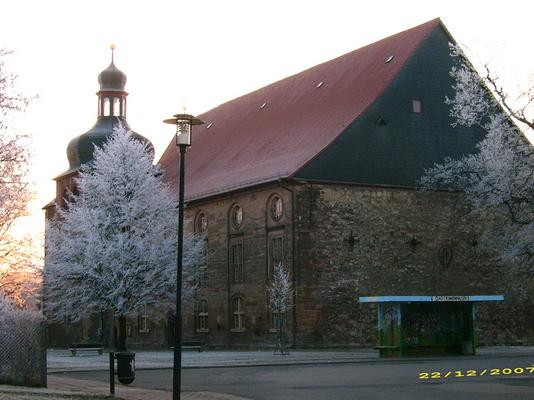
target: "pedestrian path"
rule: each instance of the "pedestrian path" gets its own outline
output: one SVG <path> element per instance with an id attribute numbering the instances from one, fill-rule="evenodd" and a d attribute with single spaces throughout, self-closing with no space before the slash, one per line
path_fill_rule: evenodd
<path id="1" fill-rule="evenodd" d="M 57 395 L 71 396 L 76 395 L 85 396 L 89 395 L 94 396 L 109 396 L 109 385 L 101 382 L 86 380 L 74 379 L 52 374 L 48 376 L 48 388 L 34 388 L 0 385 L 0 394 L 4 393 L 45 394 L 52 396 Z M 167 391 L 146 389 L 130 387 L 117 384 L 115 390 L 115 396 L 117 400 L 172 400 L 172 392 Z M 209 392 L 181 392 L 181 400 L 253 400 L 250 399 L 231 395 Z"/>
<path id="2" fill-rule="evenodd" d="M 272 350 L 252 351 L 214 351 L 210 350 L 202 352 L 186 351 L 182 353 L 182 368 L 207 368 L 230 367 L 307 364 L 324 363 L 338 363 L 376 361 L 380 360 L 377 351 L 372 349 L 352 349 L 350 350 L 293 350 L 288 355 L 273 354 Z M 48 373 L 60 372 L 105 370 L 109 369 L 109 354 L 72 356 L 68 350 L 48 350 Z M 173 368 L 173 353 L 170 349 L 166 351 L 135 351 L 136 355 L 135 363 L 136 369 L 146 369 Z M 477 357 L 494 356 L 500 356 L 505 357 L 523 355 L 534 355 L 534 346 L 493 346 L 477 348 Z"/>
<path id="3" fill-rule="evenodd" d="M 285 355 L 275 354 L 271 351 L 207 351 L 201 352 L 191 351 L 182 353 L 182 368 L 232 367 L 247 366 L 257 366 L 320 363 L 378 360 L 378 353 L 371 349 L 358 349 L 356 350 L 325 351 L 315 350 L 297 350 Z M 65 350 L 48 350 L 48 373 L 72 371 L 81 371 L 104 370 L 109 368 L 109 355 L 85 355 L 73 357 Z M 136 355 L 135 363 L 136 369 L 173 368 L 173 351 L 135 351 Z"/>

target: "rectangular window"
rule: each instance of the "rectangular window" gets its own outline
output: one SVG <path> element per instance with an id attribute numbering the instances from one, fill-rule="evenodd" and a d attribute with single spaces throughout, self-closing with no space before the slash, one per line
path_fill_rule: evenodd
<path id="1" fill-rule="evenodd" d="M 209 332 L 208 323 L 208 305 L 207 300 L 203 299 L 197 303 L 196 316 L 196 332 Z"/>
<path id="2" fill-rule="evenodd" d="M 278 235 L 270 238 L 269 240 L 268 257 L 268 277 L 270 281 L 273 276 L 275 267 L 280 263 L 284 263 L 284 239 L 282 235 Z"/>
<path id="3" fill-rule="evenodd" d="M 232 331 L 245 331 L 244 318 L 244 313 L 243 298 L 238 296 L 232 299 Z"/>
<path id="4" fill-rule="evenodd" d="M 285 320 L 285 313 L 272 312 L 270 313 L 271 325 L 271 331 L 276 331 L 277 333 L 279 329 L 283 329 Z"/>
<path id="5" fill-rule="evenodd" d="M 203 251 L 202 249 L 204 258 L 203 262 L 199 269 L 199 286 L 202 287 L 207 287 L 209 286 L 208 275 L 208 241 L 207 238 L 204 242 Z"/>
<path id="6" fill-rule="evenodd" d="M 141 312 L 138 317 L 139 329 L 139 333 L 149 333 L 149 317 L 147 312 L 146 305 L 144 305 Z"/>
<path id="7" fill-rule="evenodd" d="M 418 114 L 422 113 L 422 101 L 420 100 L 414 100 L 412 101 L 413 113 L 418 113 Z"/>
<path id="8" fill-rule="evenodd" d="M 239 283 L 244 282 L 244 276 L 243 253 L 243 245 L 242 241 L 238 241 L 231 244 L 230 251 L 230 266 L 232 277 L 232 281 L 235 283 Z"/>

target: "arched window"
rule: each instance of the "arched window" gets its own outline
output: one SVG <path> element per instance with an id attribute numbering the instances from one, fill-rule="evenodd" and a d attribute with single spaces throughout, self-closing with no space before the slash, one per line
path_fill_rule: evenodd
<path id="1" fill-rule="evenodd" d="M 236 204 L 231 208 L 230 217 L 230 221 L 231 225 L 234 229 L 238 230 L 241 228 L 243 220 L 243 212 L 241 207 L 237 204 Z"/>
<path id="2" fill-rule="evenodd" d="M 207 232 L 207 228 L 208 222 L 206 214 L 202 211 L 198 211 L 196 218 L 195 227 L 195 233 L 196 233 L 200 235 L 205 235 Z"/>
<path id="3" fill-rule="evenodd" d="M 268 211 L 270 215 L 270 218 L 275 222 L 279 222 L 283 215 L 283 203 L 282 199 L 279 195 L 275 194 L 270 199 L 268 206 Z"/>
<path id="4" fill-rule="evenodd" d="M 120 116 L 120 98 L 116 97 L 114 97 L 113 100 L 113 106 L 112 108 L 113 112 L 113 116 Z"/>
<path id="5" fill-rule="evenodd" d="M 103 116 L 110 116 L 110 101 L 108 97 L 105 97 L 103 100 Z"/>
<path id="6" fill-rule="evenodd" d="M 196 303 L 196 332 L 206 332 L 209 330 L 208 325 L 208 303 L 206 299 L 202 299 Z"/>
<path id="7" fill-rule="evenodd" d="M 237 296 L 232 299 L 231 305 L 232 325 L 232 331 L 245 331 L 244 318 L 244 308 L 243 299 L 241 296 Z"/>

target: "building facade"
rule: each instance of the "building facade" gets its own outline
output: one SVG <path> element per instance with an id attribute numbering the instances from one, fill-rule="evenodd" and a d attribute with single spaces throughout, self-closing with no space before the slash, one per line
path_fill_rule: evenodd
<path id="1" fill-rule="evenodd" d="M 207 267 L 199 276 L 193 308 L 183 311 L 185 340 L 200 340 L 213 347 L 262 347 L 273 345 L 276 316 L 269 312 L 266 287 L 277 264 L 282 262 L 289 272 L 295 291 L 293 310 L 286 317 L 289 342 L 295 346 L 375 346 L 378 341 L 377 323 L 383 324 L 382 304 L 360 302 L 360 298 L 413 296 L 466 303 L 460 306 L 414 304 L 411 308 L 414 328 L 405 341 L 433 340 L 440 335 L 460 335 L 470 326 L 481 343 L 510 343 L 532 341 L 532 321 L 524 316 L 527 307 L 508 298 L 504 273 L 492 254 L 477 243 L 489 222 L 466 213 L 454 192 L 424 192 L 417 190 L 417 182 L 426 169 L 448 157 L 457 158 L 474 152 L 484 133 L 478 128 L 452 127 L 445 96 L 451 97 L 453 81 L 449 74 L 454 61 L 449 52 L 449 43 L 455 41 L 438 18 L 284 79 L 219 106 L 199 116 L 206 123 L 193 131 L 193 145 L 187 152 L 185 173 L 186 231 L 205 235 Z M 129 321 L 131 345 L 158 348 L 173 344 L 173 315 L 163 315 L 157 308 L 141 311 Z M 164 178 L 177 192 L 179 171 L 179 153 L 173 140 L 158 162 L 165 172 Z M 466 314 L 471 303 L 466 300 L 490 295 L 503 296 L 504 301 L 478 303 L 476 314 Z M 58 176 L 58 197 L 74 172 Z M 96 338 L 95 330 L 86 332 L 80 339 Z M 458 320 L 459 329 L 443 319 Z"/>

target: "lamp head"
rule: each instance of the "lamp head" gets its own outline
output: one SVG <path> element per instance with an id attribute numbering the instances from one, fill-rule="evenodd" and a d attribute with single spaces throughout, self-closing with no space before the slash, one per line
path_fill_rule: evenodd
<path id="1" fill-rule="evenodd" d="M 189 114 L 176 114 L 172 118 L 164 120 L 163 122 L 170 124 L 176 125 L 176 146 L 184 146 L 188 147 L 191 146 L 191 141 L 192 125 L 200 125 L 204 123 L 203 121 Z"/>

